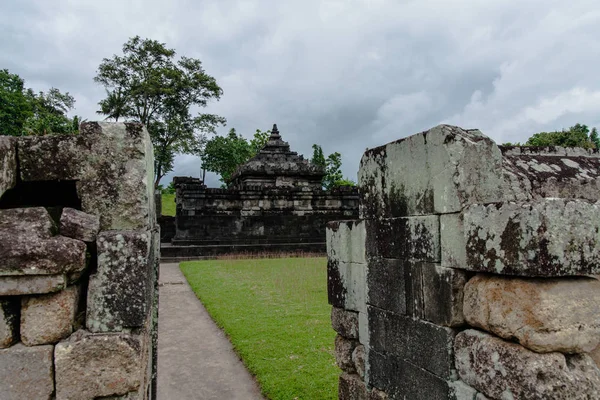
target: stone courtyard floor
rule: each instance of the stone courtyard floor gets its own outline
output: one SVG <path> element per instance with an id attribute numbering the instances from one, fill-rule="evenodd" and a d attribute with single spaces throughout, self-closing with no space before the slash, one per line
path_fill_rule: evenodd
<path id="1" fill-rule="evenodd" d="M 201 303 L 196 297 L 176 263 L 162 263 L 160 269 L 159 337 L 158 348 L 158 400 L 216 399 L 245 400 L 263 399 L 255 381 L 234 352 L 230 343 L 224 334 L 214 323 Z"/>

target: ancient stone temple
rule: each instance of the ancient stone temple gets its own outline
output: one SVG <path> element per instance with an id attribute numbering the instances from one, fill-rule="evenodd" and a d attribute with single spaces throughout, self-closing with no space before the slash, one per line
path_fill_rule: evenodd
<path id="1" fill-rule="evenodd" d="M 322 189 L 323 170 L 291 150 L 289 144 L 283 140 L 275 124 L 267 143 L 257 155 L 236 170 L 227 189 L 207 188 L 200 179 L 175 177 L 176 203 L 175 234 L 170 245 L 162 246 L 162 257 L 176 259 L 208 257 L 220 254 L 268 252 L 298 252 L 325 253 L 325 225 L 330 220 L 354 218 L 358 216 L 358 193 L 356 188 L 344 187 L 328 191 Z"/>

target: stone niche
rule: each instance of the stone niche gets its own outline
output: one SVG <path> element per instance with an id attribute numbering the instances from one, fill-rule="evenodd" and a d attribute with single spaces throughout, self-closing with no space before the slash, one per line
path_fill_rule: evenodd
<path id="1" fill-rule="evenodd" d="M 0 137 L 0 323 L 0 398 L 5 399 L 155 399 L 159 246 L 153 192 L 153 151 L 148 133 L 142 125 L 130 123 L 87 122 L 80 125 L 80 134 L 72 136 Z"/>
<path id="2" fill-rule="evenodd" d="M 600 156 L 596 150 L 556 148 L 500 147 L 480 132 L 443 124 L 426 131 L 364 152 L 359 169 L 360 219 L 331 222 L 327 227 L 328 291 L 333 329 L 338 333 L 335 344 L 337 362 L 342 370 L 339 380 L 339 399 L 483 400 L 488 399 L 600 399 L 600 283 L 597 278 L 600 273 Z"/>
<path id="3" fill-rule="evenodd" d="M 176 205 L 175 232 L 171 246 L 162 247 L 163 257 L 181 258 L 245 252 L 300 252 L 325 253 L 325 226 L 330 220 L 358 218 L 358 190 L 352 187 L 340 188 L 328 191 L 322 189 L 323 170 L 290 150 L 289 144 L 282 140 L 276 126 L 274 125 L 270 138 L 262 150 L 234 173 L 230 186 L 226 189 L 207 188 L 200 179 L 177 177 L 173 179 L 176 190 Z"/>

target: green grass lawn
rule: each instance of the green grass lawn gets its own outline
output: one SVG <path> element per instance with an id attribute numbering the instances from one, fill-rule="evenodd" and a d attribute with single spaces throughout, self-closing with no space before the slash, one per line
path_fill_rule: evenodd
<path id="1" fill-rule="evenodd" d="M 164 194 L 163 192 L 162 197 L 162 215 L 169 216 L 175 216 L 176 213 L 175 194 Z"/>
<path id="2" fill-rule="evenodd" d="M 217 324 L 227 333 L 234 347 L 252 374 L 256 376 L 264 395 L 273 400 L 278 399 L 337 399 L 337 382 L 339 371 L 335 363 L 333 346 L 335 335 L 330 322 L 330 307 L 327 302 L 326 283 L 326 258 L 286 258 L 280 259 L 212 260 L 181 263 L 181 268 L 191 286 Z"/>

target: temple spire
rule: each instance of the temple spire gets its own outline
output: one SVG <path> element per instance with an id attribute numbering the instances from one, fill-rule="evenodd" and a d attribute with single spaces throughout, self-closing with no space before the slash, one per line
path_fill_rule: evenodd
<path id="1" fill-rule="evenodd" d="M 281 138 L 276 124 L 274 124 L 272 130 L 271 129 L 271 134 L 269 140 L 280 140 Z"/>

